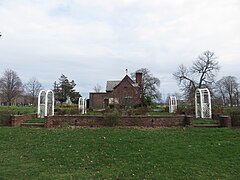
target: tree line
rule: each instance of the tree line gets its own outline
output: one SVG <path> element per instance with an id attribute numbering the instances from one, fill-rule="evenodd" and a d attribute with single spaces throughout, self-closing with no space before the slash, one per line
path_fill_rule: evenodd
<path id="1" fill-rule="evenodd" d="M 37 105 L 37 101 L 38 95 L 41 90 L 43 90 L 43 87 L 41 83 L 34 77 L 30 79 L 27 83 L 23 83 L 21 79 L 18 75 L 16 71 L 10 69 L 6 69 L 3 74 L 0 78 L 0 105 L 12 106 L 13 105 L 30 105 L 35 106 Z M 55 99 L 61 103 L 59 104 L 62 104 L 68 100 L 66 99 L 70 99 L 72 103 L 78 103 L 78 99 L 82 95 L 74 89 L 76 85 L 74 81 L 75 80 L 69 81 L 68 78 L 64 75 L 62 74 L 58 82 L 56 81 L 54 82 L 53 89 L 55 95 Z"/>
<path id="2" fill-rule="evenodd" d="M 193 105 L 195 92 L 197 88 L 207 88 L 210 90 L 213 101 L 218 105 L 229 106 L 240 106 L 240 84 L 238 81 L 237 77 L 229 75 L 216 80 L 220 67 L 218 59 L 214 52 L 207 50 L 200 54 L 193 63 L 192 66 L 188 67 L 182 64 L 178 66 L 178 69 L 173 74 L 173 76 L 177 81 L 185 99 L 187 99 L 189 103 Z M 35 78 L 31 78 L 27 83 L 23 84 L 20 78 L 14 70 L 7 69 L 0 78 L 0 105 L 16 105 L 16 100 L 22 97 L 21 104 L 29 104 L 36 105 L 37 98 L 39 91 L 43 89 L 42 84 Z M 79 97 L 81 97 L 80 93 L 75 90 L 76 83 L 72 80 L 70 81 L 63 73 L 57 82 L 56 80 L 53 85 L 53 90 L 55 95 L 55 99 L 61 104 L 69 100 L 77 105 Z M 143 96 L 142 96 L 144 104 L 149 104 L 154 101 L 158 100 L 162 97 L 159 91 L 160 80 L 152 75 L 149 70 L 145 68 L 142 68 L 136 71 L 141 71 L 143 75 L 143 83 L 142 88 Z M 93 88 L 97 92 L 101 90 L 100 84 Z M 135 73 L 131 74 L 132 79 L 135 79 Z"/>

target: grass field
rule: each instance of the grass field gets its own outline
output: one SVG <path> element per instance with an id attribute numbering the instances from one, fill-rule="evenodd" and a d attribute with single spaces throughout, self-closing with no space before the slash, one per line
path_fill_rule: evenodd
<path id="1" fill-rule="evenodd" d="M 36 107 L 22 106 L 0 106 L 0 115 L 2 111 L 3 112 L 8 112 L 12 114 L 12 115 L 19 114 L 28 114 L 35 113 L 37 112 L 37 108 Z"/>
<path id="2" fill-rule="evenodd" d="M 119 179 L 224 179 L 238 179 L 240 175 L 240 130 L 220 128 L 214 129 L 205 129 L 183 128 L 170 129 L 166 128 L 160 129 L 135 129 L 131 128 L 127 129 L 116 128 L 82 129 L 49 129 L 13 128 L 5 127 L 0 129 L 0 179 Z"/>
<path id="3" fill-rule="evenodd" d="M 218 124 L 220 123 L 216 120 L 207 118 L 195 118 L 194 117 L 193 122 L 194 125 L 201 124 Z"/>

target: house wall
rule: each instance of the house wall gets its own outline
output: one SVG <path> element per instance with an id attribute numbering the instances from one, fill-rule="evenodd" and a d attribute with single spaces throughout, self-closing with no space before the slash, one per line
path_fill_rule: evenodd
<path id="1" fill-rule="evenodd" d="M 140 88 L 136 87 L 133 87 L 131 83 L 125 78 L 116 88 L 115 90 L 110 93 L 109 93 L 108 97 L 116 98 L 120 99 L 119 100 L 120 105 L 127 106 L 133 106 L 139 104 L 140 104 Z"/>
<path id="2" fill-rule="evenodd" d="M 107 101 L 111 98 L 112 99 L 116 99 L 117 102 L 119 102 L 119 105 L 126 106 L 132 106 L 137 105 L 141 103 L 141 91 L 140 87 L 136 86 L 133 86 L 134 82 L 127 76 L 125 76 L 123 80 L 115 87 L 113 91 L 108 92 L 104 93 L 90 93 L 89 97 L 90 97 L 89 108 L 99 109 L 107 107 L 105 101 Z"/>
<path id="3" fill-rule="evenodd" d="M 104 99 L 107 97 L 107 93 L 90 93 L 89 98 L 90 98 L 89 101 L 89 107 L 92 108 L 100 109 L 104 108 Z"/>

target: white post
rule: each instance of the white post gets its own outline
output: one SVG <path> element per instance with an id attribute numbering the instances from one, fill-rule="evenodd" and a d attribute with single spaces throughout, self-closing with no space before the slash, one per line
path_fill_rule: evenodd
<path id="1" fill-rule="evenodd" d="M 208 104 L 209 114 L 209 118 L 212 118 L 212 112 L 211 99 L 210 93 L 209 89 L 206 88 L 207 93 L 208 97 Z"/>
<path id="2" fill-rule="evenodd" d="M 87 106 L 86 102 L 86 98 L 82 97 L 79 98 L 78 107 L 79 109 L 81 114 L 86 114 L 86 104 Z"/>
<path id="3" fill-rule="evenodd" d="M 39 93 L 38 98 L 38 109 L 37 114 L 39 119 L 41 117 L 41 113 L 40 115 L 41 111 L 41 97 L 42 93 L 45 93 L 46 95 L 46 91 L 45 90 L 41 90 Z"/>
<path id="4" fill-rule="evenodd" d="M 196 89 L 195 96 L 195 117 L 198 118 L 198 100 L 197 102 L 198 99 L 198 95 L 197 97 L 198 91 Z"/>
<path id="5" fill-rule="evenodd" d="M 200 102 L 201 114 L 201 118 L 205 117 L 204 116 L 204 114 L 203 103 L 204 103 L 203 98 L 204 98 L 203 95 L 201 88 L 199 91 L 200 95 Z"/>
<path id="6" fill-rule="evenodd" d="M 45 96 L 45 105 L 44 110 L 45 108 L 44 112 L 44 116 L 47 116 L 47 112 L 48 102 L 48 90 Z"/>
<path id="7" fill-rule="evenodd" d="M 84 98 L 84 114 L 86 114 L 87 104 L 86 98 Z"/>
<path id="8" fill-rule="evenodd" d="M 54 94 L 52 90 L 48 90 L 46 94 L 45 101 L 46 102 L 45 109 L 46 110 L 47 110 L 48 106 L 48 96 L 50 92 L 52 96 L 51 99 L 51 104 L 52 102 L 51 108 L 51 112 L 52 113 L 48 114 L 53 116 L 54 114 Z M 48 115 L 47 112 L 48 111 L 45 111 L 45 116 L 47 116 Z"/>
<path id="9" fill-rule="evenodd" d="M 169 113 L 174 113 L 177 109 L 177 98 L 174 96 L 170 96 L 169 99 Z"/>

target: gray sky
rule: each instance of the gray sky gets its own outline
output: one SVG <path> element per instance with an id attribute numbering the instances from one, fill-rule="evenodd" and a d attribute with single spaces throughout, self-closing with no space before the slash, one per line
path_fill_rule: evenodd
<path id="1" fill-rule="evenodd" d="M 131 72 L 143 67 L 149 69 L 154 76 L 158 77 L 161 81 L 160 91 L 165 94 L 179 92 L 177 84 L 172 75 L 180 64 L 191 66 L 193 61 L 205 50 L 214 51 L 218 58 L 221 68 L 218 78 L 228 75 L 233 75 L 240 79 L 240 0 L 234 0 L 109 0 L 0 0 L 0 31 L 2 35 L 0 39 L 0 74 L 2 75 L 5 69 L 11 69 L 17 72 L 25 84 L 31 77 L 36 77 L 46 89 L 52 88 L 54 82 L 63 74 L 77 83 L 76 90 L 85 96 L 98 83 L 105 89 L 106 80 L 119 80 L 124 77 L 126 68 Z"/>

